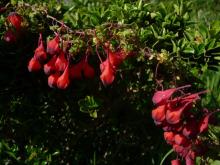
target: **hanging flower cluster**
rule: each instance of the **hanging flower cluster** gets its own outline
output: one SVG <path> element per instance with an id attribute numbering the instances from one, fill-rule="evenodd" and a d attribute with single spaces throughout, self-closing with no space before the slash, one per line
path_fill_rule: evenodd
<path id="1" fill-rule="evenodd" d="M 17 36 L 19 33 L 21 29 L 22 21 L 23 20 L 21 16 L 17 13 L 16 12 L 12 12 L 7 16 L 6 21 L 6 22 L 8 26 L 8 30 L 5 32 L 3 37 L 5 41 L 9 43 L 13 43 L 17 40 Z"/>
<path id="2" fill-rule="evenodd" d="M 107 57 L 100 65 L 101 74 L 100 77 L 101 80 L 104 85 L 108 85 L 112 83 L 114 81 L 115 77 L 116 71 L 120 64 L 128 57 L 125 52 L 121 49 L 120 49 L 117 51 L 113 52 L 109 47 L 105 47 L 104 49 L 107 55 Z"/>
<path id="3" fill-rule="evenodd" d="M 194 105 L 196 101 L 200 100 L 200 94 L 207 92 L 203 91 L 198 93 L 192 93 L 194 94 L 189 93 L 185 94 L 181 93 L 181 89 L 190 87 L 190 85 L 186 85 L 181 87 L 168 89 L 163 91 L 156 91 L 152 99 L 152 100 L 156 107 L 152 112 L 152 117 L 156 125 L 160 127 L 164 130 L 164 138 L 166 142 L 172 146 L 174 151 L 181 157 L 185 159 L 186 165 L 193 165 L 195 160 L 196 156 L 200 156 L 204 154 L 205 149 L 201 139 L 199 136 L 200 135 L 208 130 L 208 126 L 210 117 L 212 113 L 208 112 L 207 110 L 203 110 L 203 116 L 198 118 L 198 114 L 192 110 Z M 172 165 L 180 165 L 181 163 L 180 159 L 176 159 L 171 162 Z M 181 96 L 175 96 L 173 95 L 180 90 Z"/>
<path id="4" fill-rule="evenodd" d="M 60 46 L 61 39 L 58 34 L 51 40 L 47 42 L 47 46 L 46 51 L 43 44 L 42 35 L 43 34 L 40 34 L 38 43 L 38 47 L 35 50 L 34 56 L 31 59 L 28 64 L 28 70 L 31 72 L 35 72 L 40 70 L 43 69 L 45 74 L 48 76 L 48 85 L 52 88 L 56 87 L 60 89 L 65 89 L 70 85 L 70 81 L 73 79 L 81 79 L 83 78 L 82 74 L 83 74 L 85 78 L 93 78 L 95 74 L 95 72 L 94 68 L 89 65 L 88 60 L 88 55 L 85 55 L 79 63 L 75 64 L 71 64 L 70 61 L 69 57 L 68 50 L 63 50 Z"/>
<path id="5" fill-rule="evenodd" d="M 28 64 L 28 70 L 31 72 L 35 72 L 43 69 L 45 74 L 48 75 L 48 85 L 53 88 L 56 87 L 60 89 L 66 89 L 70 84 L 71 80 L 87 78 L 87 79 L 94 78 L 95 74 L 95 69 L 88 63 L 88 58 L 90 54 L 86 52 L 85 54 L 77 64 L 72 64 L 71 62 L 68 50 L 64 50 L 60 47 L 62 40 L 60 36 L 56 35 L 52 40 L 48 41 L 46 49 L 45 50 L 42 38 L 42 34 L 40 34 L 38 43 L 38 47 L 35 50 L 34 55 L 31 59 Z M 116 72 L 119 65 L 130 55 L 125 53 L 122 49 L 120 49 L 114 52 L 108 47 L 105 46 L 104 48 L 106 55 L 107 53 L 107 57 L 104 62 L 101 59 L 100 68 L 101 73 L 100 78 L 104 85 L 110 85 L 114 81 Z"/>

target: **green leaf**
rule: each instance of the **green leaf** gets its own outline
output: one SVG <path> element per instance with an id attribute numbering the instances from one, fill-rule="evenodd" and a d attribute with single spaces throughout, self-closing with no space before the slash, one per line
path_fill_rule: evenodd
<path id="1" fill-rule="evenodd" d="M 16 156 L 15 157 L 15 153 L 9 151 L 5 151 L 5 153 L 6 153 L 12 158 L 17 161 L 18 160 Z"/>
<path id="2" fill-rule="evenodd" d="M 101 101 L 96 98 L 96 99 L 92 96 L 86 96 L 85 98 L 78 101 L 78 105 L 80 106 L 80 111 L 85 113 L 89 113 L 91 117 L 92 116 L 94 117 L 97 116 L 97 111 L 98 109 L 101 105 Z"/>
<path id="3" fill-rule="evenodd" d="M 89 112 L 90 117 L 95 118 L 97 118 L 97 111 L 95 110 L 91 112 Z"/>
<path id="4" fill-rule="evenodd" d="M 138 9 L 141 10 L 143 5 L 143 0 L 139 0 L 138 5 Z"/>
<path id="5" fill-rule="evenodd" d="M 188 47 L 187 46 L 183 52 L 189 54 L 194 54 L 195 52 L 194 48 Z"/>
<path id="6" fill-rule="evenodd" d="M 214 59 L 216 60 L 220 60 L 220 56 L 215 56 Z"/>
<path id="7" fill-rule="evenodd" d="M 216 39 L 211 39 L 209 43 L 207 51 L 208 50 L 209 50 L 213 49 L 216 41 Z"/>

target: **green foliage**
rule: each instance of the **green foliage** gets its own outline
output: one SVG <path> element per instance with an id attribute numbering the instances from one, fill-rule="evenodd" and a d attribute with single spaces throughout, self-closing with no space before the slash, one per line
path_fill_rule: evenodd
<path id="1" fill-rule="evenodd" d="M 0 164 L 113 164 L 158 164 L 162 162 L 166 164 L 175 157 L 163 140 L 161 132 L 155 126 L 151 117 L 151 111 L 153 107 L 151 100 L 154 91 L 164 86 L 164 89 L 173 86 L 179 86 L 183 84 L 192 84 L 195 89 L 207 89 L 211 91 L 202 100 L 202 106 L 215 110 L 219 108 L 220 102 L 220 70 L 216 71 L 218 67 L 220 58 L 220 22 L 215 20 L 220 15 L 216 13 L 218 4 L 214 10 L 207 9 L 206 3 L 214 7 L 216 2 L 212 0 L 202 3 L 198 1 L 174 1 L 118 0 L 83 0 L 65 1 L 49 0 L 40 2 L 35 0 L 25 0 L 21 1 L 11 0 L 8 10 L 0 16 L 0 34 L 4 34 L 8 26 L 5 22 L 5 17 L 13 10 L 23 16 L 24 20 L 20 36 L 15 44 L 11 45 L 0 40 L 0 73 L 1 77 L 0 86 Z M 72 86 L 64 92 L 57 89 L 50 89 L 47 85 L 47 80 L 42 72 L 32 74 L 28 73 L 26 66 L 32 56 L 37 44 L 38 32 L 43 32 L 44 42 L 48 37 L 54 37 L 54 32 L 64 34 L 63 38 L 71 44 L 70 53 L 73 63 L 77 63 L 89 47 L 91 55 L 88 63 L 95 67 L 96 77 L 92 80 L 85 80 L 73 81 Z M 107 57 L 102 47 L 108 43 L 113 51 L 121 48 L 126 52 L 136 52 L 119 67 L 114 83 L 104 88 L 99 78 L 100 73 L 97 50 L 103 60 Z M 211 126 L 208 136 L 213 145 L 212 152 L 208 157 L 216 163 L 219 158 L 216 154 L 219 144 L 219 128 L 218 123 Z M 65 28 L 59 23 L 62 19 L 69 28 Z M 8 2 L 0 2 L 4 6 Z M 172 153 L 169 157 L 163 156 Z M 216 115 L 218 120 L 220 115 Z"/>

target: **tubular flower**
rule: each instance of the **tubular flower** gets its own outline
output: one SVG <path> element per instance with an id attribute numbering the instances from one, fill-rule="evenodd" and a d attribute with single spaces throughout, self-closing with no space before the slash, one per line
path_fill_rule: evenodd
<path id="1" fill-rule="evenodd" d="M 70 82 L 69 77 L 69 65 L 67 65 L 63 73 L 57 80 L 57 88 L 61 89 L 65 89 L 69 86 Z"/>
<path id="2" fill-rule="evenodd" d="M 60 38 L 57 34 L 57 36 L 51 40 L 47 42 L 47 53 L 51 55 L 54 55 L 59 53 L 60 52 L 59 43 Z"/>
<path id="3" fill-rule="evenodd" d="M 155 123 L 159 124 L 163 122 L 165 119 L 166 109 L 166 105 L 163 105 L 159 106 L 155 109 L 152 111 L 152 118 L 153 118 Z"/>
<path id="4" fill-rule="evenodd" d="M 192 93 L 183 94 L 179 96 L 172 98 L 175 92 L 179 90 L 191 86 L 187 85 L 177 88 L 173 88 L 162 91 L 157 91 L 154 95 L 152 99 L 153 102 L 156 106 L 156 108 L 152 110 L 152 117 L 155 123 L 159 126 L 163 128 L 164 132 L 164 138 L 168 144 L 172 145 L 174 151 L 181 157 L 185 159 L 186 165 L 194 165 L 195 160 L 196 156 L 204 154 L 204 149 L 205 147 L 201 145 L 202 141 L 198 139 L 200 134 L 207 131 L 210 117 L 214 112 L 211 113 L 205 112 L 206 114 L 201 118 L 197 118 L 194 111 L 191 110 L 196 101 L 200 100 L 200 94 L 208 92 L 204 91 L 200 92 L 191 94 Z M 171 161 L 171 165 L 179 164 L 181 162 L 178 159 Z"/>
<path id="5" fill-rule="evenodd" d="M 181 165 L 181 161 L 178 159 L 173 160 L 171 161 L 171 165 Z"/>
<path id="6" fill-rule="evenodd" d="M 109 60 L 107 58 L 105 62 L 104 60 L 104 62 L 100 64 L 100 69 L 102 73 L 101 72 L 100 78 L 102 82 L 104 85 L 105 86 L 109 85 L 114 81 L 115 75 L 115 70 L 111 65 Z"/>
<path id="7" fill-rule="evenodd" d="M 7 20 L 7 21 L 11 23 L 13 27 L 15 27 L 16 30 L 20 30 L 22 19 L 22 18 L 19 14 L 15 12 L 12 12 L 8 15 Z"/>
<path id="8" fill-rule="evenodd" d="M 45 64 L 44 65 L 44 72 L 46 75 L 50 75 L 52 73 L 56 71 L 55 64 L 57 58 L 58 57 L 54 56 Z"/>
<path id="9" fill-rule="evenodd" d="M 65 59 L 65 55 L 63 51 L 62 50 L 59 54 L 59 55 L 56 60 L 55 65 L 56 70 L 59 71 L 63 72 L 68 64 L 68 62 L 66 58 Z"/>
<path id="10" fill-rule="evenodd" d="M 170 98 L 173 94 L 175 92 L 181 89 L 185 88 L 190 87 L 190 85 L 186 85 L 186 86 L 179 87 L 177 88 L 173 88 L 162 91 L 158 91 L 154 93 L 152 100 L 154 104 L 159 105 L 166 103 Z"/>
<path id="11" fill-rule="evenodd" d="M 80 62 L 74 65 L 70 68 L 70 78 L 73 79 L 82 79 L 84 75 L 85 78 L 93 78 L 95 75 L 95 71 L 93 67 L 89 64 L 86 57 L 84 57 Z"/>
<path id="12" fill-rule="evenodd" d="M 28 68 L 29 72 L 34 72 L 39 71 L 42 67 L 39 61 L 33 57 L 32 57 L 28 64 Z"/>
<path id="13" fill-rule="evenodd" d="M 47 58 L 47 56 L 43 45 L 42 34 L 40 33 L 39 39 L 38 46 L 35 50 L 34 57 L 40 61 L 42 62 L 46 60 Z"/>
<path id="14" fill-rule="evenodd" d="M 55 74 L 51 74 L 48 78 L 48 86 L 52 88 L 55 88 L 57 85 L 57 81 L 60 75 L 56 73 Z"/>
<path id="15" fill-rule="evenodd" d="M 11 30 L 10 29 L 5 32 L 3 37 L 4 41 L 8 42 L 9 43 L 14 43 L 16 41 L 16 37 L 15 33 Z"/>

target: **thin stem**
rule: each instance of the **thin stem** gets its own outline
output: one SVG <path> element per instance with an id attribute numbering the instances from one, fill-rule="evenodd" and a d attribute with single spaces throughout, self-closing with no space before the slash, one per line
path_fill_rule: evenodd
<path id="1" fill-rule="evenodd" d="M 101 63 L 103 62 L 101 58 L 99 53 L 98 48 L 100 41 L 96 34 L 96 33 L 95 29 L 93 32 L 96 40 L 97 40 L 96 49 L 96 53 Z"/>
<path id="2" fill-rule="evenodd" d="M 50 15 L 49 16 L 46 12 L 47 16 L 47 18 L 51 19 L 56 22 L 60 24 L 61 26 L 66 28 L 70 33 L 80 34 L 81 35 L 85 35 L 85 32 L 81 31 L 73 31 L 70 27 L 65 24 L 64 23 L 64 22 L 58 20 L 54 17 Z"/>
<path id="3" fill-rule="evenodd" d="M 96 45 L 96 52 L 99 59 L 101 63 L 103 62 L 100 56 L 98 49 L 98 45 Z"/>
<path id="4" fill-rule="evenodd" d="M 166 153 L 166 154 L 163 158 L 160 163 L 160 165 L 164 165 L 163 164 L 165 160 L 173 151 L 173 149 L 170 150 L 170 151 Z"/>

